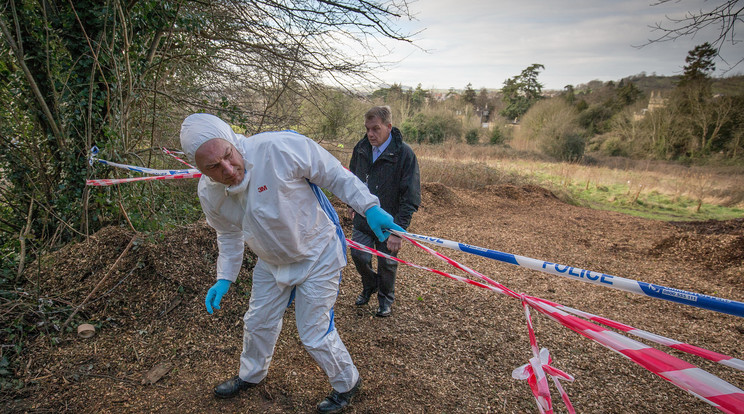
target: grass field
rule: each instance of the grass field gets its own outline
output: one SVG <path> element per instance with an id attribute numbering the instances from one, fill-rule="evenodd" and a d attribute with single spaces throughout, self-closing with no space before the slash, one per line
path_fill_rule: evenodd
<path id="1" fill-rule="evenodd" d="M 744 217 L 744 166 L 722 166 L 690 167 L 666 162 L 612 158 L 596 158 L 591 165 L 553 162 L 532 153 L 515 151 L 507 148 L 490 146 L 471 146 L 464 144 L 414 145 L 421 168 L 422 182 L 438 182 L 450 186 L 475 189 L 497 184 L 536 184 L 550 189 L 564 201 L 597 209 L 617 211 L 632 215 L 662 220 L 722 220 Z"/>

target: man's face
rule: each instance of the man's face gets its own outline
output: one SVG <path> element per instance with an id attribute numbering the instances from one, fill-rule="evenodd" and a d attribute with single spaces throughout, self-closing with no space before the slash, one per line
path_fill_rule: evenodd
<path id="1" fill-rule="evenodd" d="M 219 183 L 230 186 L 240 183 L 243 179 L 245 172 L 244 161 L 242 156 L 236 148 L 229 142 L 220 138 L 216 138 L 208 141 L 201 145 L 195 154 L 195 161 L 198 169 L 204 174 L 213 180 Z"/>
<path id="2" fill-rule="evenodd" d="M 379 146 L 383 144 L 389 138 L 390 132 L 392 128 L 392 124 L 384 124 L 382 120 L 378 117 L 374 117 L 365 121 L 365 126 L 368 138 L 372 146 Z"/>

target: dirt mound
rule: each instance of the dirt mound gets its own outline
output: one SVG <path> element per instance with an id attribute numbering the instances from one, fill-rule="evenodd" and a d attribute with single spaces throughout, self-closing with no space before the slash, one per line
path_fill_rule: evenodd
<path id="1" fill-rule="evenodd" d="M 26 385 L 16 394 L 3 396 L 3 412 L 176 412 L 183 413 L 230 412 L 307 413 L 330 391 L 327 379 L 304 349 L 294 326 L 294 309 L 289 307 L 268 376 L 257 389 L 227 401 L 213 399 L 212 386 L 236 374 L 242 346 L 242 315 L 248 307 L 253 257 L 248 250 L 240 277 L 223 299 L 222 309 L 209 316 L 204 308 L 204 295 L 213 282 L 217 247 L 213 231 L 203 222 L 140 238 L 127 254 L 121 255 L 134 235 L 125 228 L 107 228 L 28 267 L 28 313 L 44 322 L 36 297 L 77 306 L 109 271 L 107 281 L 73 321 L 94 323 L 97 335 L 85 340 L 71 332 L 43 334 L 29 343 L 17 375 Z M 361 308 L 353 305 L 362 285 L 352 265 L 346 266 L 335 312 L 335 323 L 365 382 L 348 413 L 489 412 L 535 412 L 535 405 L 527 384 L 510 378 L 513 369 L 527 362 L 531 355 L 523 308 L 518 301 L 420 270 L 400 265 L 392 318 L 374 318 L 375 302 Z M 744 299 L 739 269 L 730 264 L 740 259 L 744 240 L 736 230 L 742 221 L 673 225 L 547 201 L 556 199 L 549 191 L 535 187 L 493 186 L 484 191 L 453 189 L 431 182 L 422 187 L 423 208 L 414 216 L 410 231 L 481 246 L 740 301 Z M 513 289 L 741 359 L 744 346 L 744 322 L 739 318 L 553 276 L 463 253 L 436 248 L 443 253 Z M 555 367 L 577 377 L 575 382 L 563 384 L 578 412 L 714 412 L 708 405 L 615 353 L 533 311 L 532 318 L 540 346 L 549 348 Z M 744 386 L 744 373 L 677 352 L 673 355 L 689 361 L 739 387 Z M 457 273 L 440 259 L 406 243 L 400 257 L 417 264 Z M 141 383 L 144 374 L 162 362 L 174 368 L 152 386 Z M 730 277 L 711 271 L 711 263 L 699 261 L 700 256 L 717 257 Z M 349 237 L 350 225 L 344 204 L 332 199 Z M 553 401 L 558 411 L 564 410 L 553 388 Z"/>
<path id="2" fill-rule="evenodd" d="M 100 230 L 81 243 L 72 244 L 44 258 L 41 265 L 34 264 L 28 267 L 25 273 L 29 280 L 40 282 L 40 288 L 49 291 L 55 290 L 72 303 L 78 304 L 103 280 L 98 289 L 98 304 L 92 303 L 84 308 L 90 316 L 105 308 L 100 300 L 104 297 L 118 297 L 113 290 L 124 282 L 150 284 L 154 281 L 164 279 L 189 292 L 201 291 L 203 284 L 214 277 L 216 260 L 218 255 L 215 232 L 203 220 L 191 225 L 156 234 L 139 234 L 135 237 L 134 233 L 127 228 L 110 226 Z M 255 256 L 247 248 L 243 264 L 242 275 L 248 274 L 255 263 Z M 125 247 L 135 238 L 129 251 L 124 253 Z M 128 300 L 124 294 L 117 300 Z"/>
<path id="3" fill-rule="evenodd" d="M 28 267 L 25 272 L 26 278 L 34 283 L 38 282 L 43 286 L 53 286 L 64 296 L 77 293 L 81 294 L 88 288 L 92 288 L 103 275 L 124 249 L 133 236 L 133 232 L 117 227 L 106 227 L 82 242 L 68 245 L 51 255 L 43 258 L 41 264 L 34 263 Z M 132 264 L 130 259 L 120 267 L 124 268 Z M 134 245 L 133 251 L 138 250 L 138 245 Z"/>
<path id="4" fill-rule="evenodd" d="M 485 191 L 493 195 L 514 200 L 541 199 L 550 199 L 559 200 L 550 190 L 538 186 L 532 185 L 515 186 L 513 185 L 494 185 L 485 187 Z"/>
<path id="5" fill-rule="evenodd" d="M 454 204 L 458 201 L 457 195 L 448 187 L 438 182 L 432 182 L 428 183 L 422 183 L 421 188 L 421 196 L 422 200 L 421 205 L 425 208 L 437 206 L 441 207 L 446 206 L 450 206 Z"/>
<path id="6" fill-rule="evenodd" d="M 684 231 L 663 239 L 650 249 L 649 254 L 658 257 L 676 258 L 682 261 L 690 261 L 699 263 L 712 270 L 721 270 L 731 267 L 736 267 L 744 265 L 744 218 L 724 221 L 712 220 L 697 222 L 676 222 L 670 224 Z"/>
<path id="7" fill-rule="evenodd" d="M 193 291 L 198 291 L 203 283 L 203 275 L 214 275 L 218 251 L 215 231 L 202 220 L 194 224 L 172 231 L 152 236 L 148 241 L 146 248 L 148 259 L 157 274 Z M 247 248 L 244 255 L 242 270 L 248 274 L 255 264 L 257 258 Z"/>
<path id="8" fill-rule="evenodd" d="M 721 221 L 717 220 L 712 220 L 692 222 L 672 222 L 672 224 L 682 229 L 700 234 L 733 234 L 744 235 L 744 218 Z"/>

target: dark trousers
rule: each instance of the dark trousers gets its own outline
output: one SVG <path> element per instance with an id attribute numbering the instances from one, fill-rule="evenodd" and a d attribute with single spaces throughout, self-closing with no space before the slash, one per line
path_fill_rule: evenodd
<path id="1" fill-rule="evenodd" d="M 394 300 L 394 286 L 398 262 L 377 256 L 377 272 L 374 271 L 372 265 L 372 254 L 354 249 L 351 249 L 351 255 L 356 268 L 361 276 L 363 288 L 362 294 L 368 297 L 377 290 L 379 304 L 381 307 L 385 305 L 391 305 Z M 352 240 L 356 242 L 393 256 L 397 256 L 389 251 L 385 242 L 381 242 L 373 235 L 366 234 L 354 228 L 352 235 Z"/>

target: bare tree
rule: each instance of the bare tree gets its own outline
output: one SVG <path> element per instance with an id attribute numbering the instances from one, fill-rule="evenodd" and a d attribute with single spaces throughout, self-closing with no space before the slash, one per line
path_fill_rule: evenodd
<path id="1" fill-rule="evenodd" d="M 688 11 L 682 18 L 668 17 L 666 22 L 658 22 L 650 28 L 659 33 L 657 37 L 648 40 L 642 47 L 652 43 L 671 41 L 685 37 L 693 37 L 700 31 L 709 27 L 717 28 L 718 34 L 715 40 L 710 42 L 716 50 L 719 58 L 730 66 L 728 71 L 744 61 L 743 57 L 734 62 L 728 62 L 723 56 L 723 49 L 727 44 L 734 48 L 743 40 L 736 38 L 735 24 L 742 22 L 742 13 L 744 9 L 744 2 L 738 0 L 706 1 L 706 7 L 693 11 Z M 656 6 L 674 1 L 679 3 L 679 0 L 658 0 L 650 6 Z"/>

